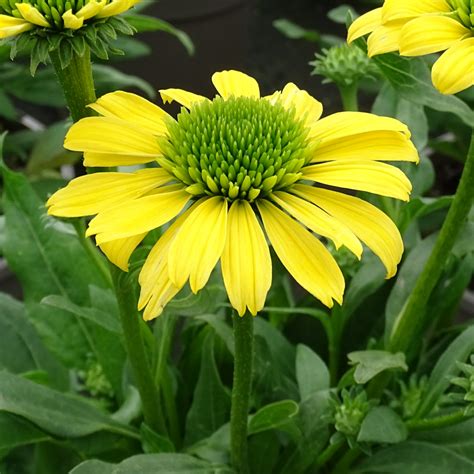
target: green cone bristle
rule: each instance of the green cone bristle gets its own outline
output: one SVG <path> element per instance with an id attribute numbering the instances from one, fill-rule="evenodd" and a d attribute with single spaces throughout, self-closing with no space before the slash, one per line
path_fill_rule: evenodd
<path id="1" fill-rule="evenodd" d="M 312 150 L 307 141 L 308 130 L 301 121 L 296 119 L 294 110 L 287 110 L 277 103 L 273 105 L 265 100 L 240 97 L 236 98 L 232 97 L 227 100 L 218 97 L 211 101 L 206 101 L 194 106 L 190 112 L 183 108 L 176 121 L 169 122 L 169 138 L 159 140 L 164 156 L 158 160 L 163 167 L 173 173 L 177 179 L 187 185 L 187 191 L 195 196 L 214 195 L 221 195 L 231 200 L 238 199 L 245 199 L 251 202 L 259 196 L 263 196 L 274 190 L 289 187 L 301 177 L 300 168 L 312 158 Z"/>
<path id="2" fill-rule="evenodd" d="M 458 20 L 465 26 L 470 29 L 474 31 L 474 0 L 448 0 L 449 4 L 455 13 Z"/>

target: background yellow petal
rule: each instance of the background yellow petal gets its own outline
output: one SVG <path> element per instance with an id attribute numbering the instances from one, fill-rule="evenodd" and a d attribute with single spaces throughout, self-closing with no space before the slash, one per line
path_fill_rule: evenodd
<path id="1" fill-rule="evenodd" d="M 178 287 L 182 287 L 189 277 L 190 289 L 195 293 L 205 285 L 212 271 L 222 254 L 226 238 L 227 226 L 227 202 L 221 197 L 204 198 L 194 205 L 190 214 L 186 219 L 171 245 L 168 262 L 171 281 Z"/>
<path id="2" fill-rule="evenodd" d="M 21 33 L 32 29 L 35 26 L 23 19 L 12 17 L 8 15 L 0 15 L 0 39 L 2 39 L 17 35 Z"/>
<path id="3" fill-rule="evenodd" d="M 341 304 L 345 285 L 342 273 L 333 257 L 320 241 L 300 224 L 266 200 L 260 200 L 257 204 L 268 236 L 279 259 L 299 284 L 328 307 L 333 307 L 333 299 Z"/>
<path id="4" fill-rule="evenodd" d="M 358 134 L 376 131 L 395 131 L 403 133 L 409 137 L 410 133 L 408 127 L 398 120 L 390 117 L 383 117 L 368 113 L 360 112 L 339 112 L 324 118 L 312 125 L 310 135 L 322 145 L 323 143 Z"/>
<path id="5" fill-rule="evenodd" d="M 269 249 L 263 232 L 253 210 L 247 201 L 234 201 L 229 211 L 228 218 L 228 228 L 226 241 L 221 260 L 222 274 L 229 299 L 232 305 L 238 312 L 240 316 L 244 315 L 247 308 L 254 317 L 263 307 L 268 291 L 271 285 L 272 275 L 272 264 Z"/>
<path id="6" fill-rule="evenodd" d="M 83 18 L 80 18 L 76 16 L 76 15 L 72 13 L 72 10 L 68 10 L 63 14 L 62 18 L 64 23 L 64 28 L 69 29 L 76 30 L 82 27 L 84 22 Z"/>
<path id="7" fill-rule="evenodd" d="M 270 197 L 283 209 L 314 232 L 332 240 L 338 249 L 342 244 L 350 250 L 360 259 L 363 251 L 361 243 L 348 227 L 318 207 L 305 200 L 283 191 L 277 191 Z"/>
<path id="8" fill-rule="evenodd" d="M 49 214 L 64 217 L 75 217 L 92 215 L 119 204 L 124 203 L 142 196 L 152 189 L 159 187 L 174 179 L 169 173 L 162 169 L 155 168 L 142 170 L 134 173 L 122 173 L 108 172 L 91 174 L 79 177 L 71 181 L 66 187 L 61 189 L 51 196 L 47 203 Z"/>
<path id="9" fill-rule="evenodd" d="M 432 69 L 432 80 L 435 87 L 444 94 L 454 94 L 466 89 L 474 85 L 474 38 L 468 38 L 454 45 L 445 52 L 441 56 L 435 63 Z"/>
<path id="10" fill-rule="evenodd" d="M 336 160 L 358 160 L 362 159 L 366 160 L 389 161 L 405 161 L 418 162 L 419 158 L 418 153 L 415 147 L 408 137 L 402 133 L 391 131 L 373 131 L 354 135 L 334 140 L 330 140 L 326 141 L 316 149 L 315 155 L 311 161 L 312 163 Z"/>
<path id="11" fill-rule="evenodd" d="M 138 95 L 122 91 L 117 91 L 105 95 L 89 106 L 91 108 L 103 116 L 113 117 L 127 121 L 133 126 L 137 126 L 155 135 L 164 135 L 167 130 L 165 120 L 171 120 L 171 116 L 159 107 Z"/>
<path id="12" fill-rule="evenodd" d="M 179 214 L 189 200 L 191 196 L 183 190 L 167 192 L 165 186 L 161 192 L 148 196 L 142 197 L 130 202 L 106 210 L 100 213 L 90 222 L 86 235 L 88 236 L 97 234 L 96 241 L 99 246 L 106 242 L 139 234 L 161 226 L 169 221 Z"/>
<path id="13" fill-rule="evenodd" d="M 405 24 L 401 31 L 400 42 L 400 54 L 408 56 L 415 56 L 429 54 L 445 50 L 463 38 L 470 35 L 470 31 L 458 21 L 452 18 L 445 16 L 424 16 L 412 20 Z"/>
<path id="14" fill-rule="evenodd" d="M 347 39 L 349 43 L 371 32 L 376 28 L 380 26 L 382 22 L 382 8 L 378 8 L 373 10 L 372 10 L 356 19 L 350 26 L 348 30 L 348 34 Z"/>
<path id="15" fill-rule="evenodd" d="M 99 246 L 110 261 L 121 269 L 126 272 L 128 271 L 128 262 L 133 252 L 147 234 L 145 232 L 137 235 L 122 239 L 119 239 L 104 243 Z"/>
<path id="16" fill-rule="evenodd" d="M 380 54 L 397 51 L 399 50 L 400 42 L 401 29 L 405 22 L 404 20 L 396 20 L 398 21 L 391 22 L 376 28 L 369 37 L 367 42 L 368 52 L 368 56 L 371 57 Z"/>
<path id="17" fill-rule="evenodd" d="M 50 27 L 49 23 L 46 19 L 39 11 L 39 10 L 28 3 L 16 3 L 16 7 L 24 19 L 33 24 L 44 27 Z"/>
<path id="18" fill-rule="evenodd" d="M 90 0 L 87 4 L 77 11 L 76 16 L 85 20 L 86 20 L 95 16 L 103 9 L 106 4 L 106 0 L 101 0 L 100 2 L 95 0 Z"/>
<path id="19" fill-rule="evenodd" d="M 233 70 L 217 72 L 212 75 L 212 81 L 219 94 L 225 99 L 227 99 L 232 96 L 237 97 L 243 96 L 245 97 L 260 98 L 260 93 L 259 86 L 256 80 L 244 73 Z"/>
<path id="20" fill-rule="evenodd" d="M 118 15 L 132 8 L 132 7 L 141 0 L 113 0 L 105 6 L 96 16 L 96 18 L 103 18 Z"/>
<path id="21" fill-rule="evenodd" d="M 287 109 L 294 107 L 296 112 L 295 117 L 300 120 L 303 120 L 305 124 L 310 125 L 319 119 L 323 111 L 323 107 L 321 103 L 310 95 L 307 91 L 299 89 L 294 83 L 288 83 L 277 97 L 279 102 Z"/>
<path id="22" fill-rule="evenodd" d="M 394 166 L 375 161 L 341 160 L 336 162 L 331 162 L 313 165 L 302 168 L 304 178 L 328 185 L 355 190 L 364 191 L 408 201 L 412 187 L 410 182 L 404 173 Z"/>
<path id="23" fill-rule="evenodd" d="M 302 185 L 295 185 L 293 190 L 305 199 L 320 207 L 350 228 L 381 260 L 387 271 L 387 279 L 395 274 L 403 252 L 403 241 L 397 228 L 388 216 L 374 206 L 358 198 L 333 191 Z"/>
<path id="24" fill-rule="evenodd" d="M 77 151 L 138 156 L 149 157 L 155 157 L 161 153 L 155 137 L 149 133 L 131 125 L 125 121 L 110 117 L 89 117 L 81 120 L 72 126 L 66 136 L 64 145 L 66 149 Z"/>
<path id="25" fill-rule="evenodd" d="M 382 19 L 383 23 L 394 20 L 401 19 L 410 19 L 424 14 L 443 13 L 450 13 L 452 10 L 446 0 L 385 0 L 382 10 Z"/>
<path id="26" fill-rule="evenodd" d="M 164 89 L 159 91 L 161 96 L 164 103 L 175 101 L 190 110 L 194 103 L 195 104 L 199 103 L 203 101 L 209 101 L 206 97 L 190 92 L 180 89 Z"/>

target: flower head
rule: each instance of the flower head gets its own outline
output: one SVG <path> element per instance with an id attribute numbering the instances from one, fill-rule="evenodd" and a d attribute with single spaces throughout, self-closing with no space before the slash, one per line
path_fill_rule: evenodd
<path id="1" fill-rule="evenodd" d="M 408 200 L 411 184 L 399 169 L 383 162 L 394 160 L 417 161 L 418 157 L 406 126 L 394 119 L 362 113 L 340 113 L 320 120 L 322 104 L 292 83 L 270 96 L 261 97 L 258 84 L 253 78 L 236 71 L 223 71 L 213 75 L 213 82 L 219 94 L 213 100 L 179 89 L 161 90 L 163 101 L 175 101 L 184 106 L 176 119 L 141 97 L 123 91 L 107 94 L 90 106 L 101 116 L 86 118 L 73 125 L 66 138 L 65 148 L 84 152 L 85 166 L 104 167 L 153 163 L 154 167 L 128 173 L 107 172 L 78 177 L 48 200 L 50 214 L 65 217 L 96 215 L 89 223 L 87 235 L 95 235 L 97 243 L 112 262 L 126 271 L 130 255 L 150 230 L 170 223 L 149 254 L 139 276 L 141 291 L 139 306 L 147 320 L 160 314 L 164 306 L 188 281 L 194 293 L 204 287 L 213 269 L 220 260 L 224 283 L 231 303 L 242 316 L 247 310 L 255 315 L 263 306 L 271 283 L 272 267 L 267 236 L 280 260 L 301 286 L 329 307 L 342 301 L 345 280 L 334 258 L 313 232 L 333 241 L 337 247 L 345 246 L 360 259 L 363 242 L 379 256 L 386 267 L 388 277 L 394 275 L 403 250 L 402 240 L 396 227 L 388 217 L 375 207 L 358 198 L 325 188 L 320 185 L 366 191 L 404 200 Z"/>
<path id="2" fill-rule="evenodd" d="M 35 28 L 48 29 L 55 31 L 70 30 L 77 30 L 93 21 L 118 15 L 132 8 L 139 0 L 17 0 L 0 0 L 0 38 L 12 37 Z"/>
<path id="3" fill-rule="evenodd" d="M 356 20 L 349 28 L 348 38 L 350 42 L 369 33 L 368 44 L 369 56 L 397 51 L 406 56 L 418 56 L 445 51 L 432 68 L 432 78 L 434 86 L 444 94 L 454 94 L 470 87 L 474 84 L 474 0 L 385 0 L 384 5 L 367 13 Z"/>

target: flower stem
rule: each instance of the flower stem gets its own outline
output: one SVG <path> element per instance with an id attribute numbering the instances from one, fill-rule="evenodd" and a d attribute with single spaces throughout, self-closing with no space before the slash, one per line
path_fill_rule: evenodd
<path id="1" fill-rule="evenodd" d="M 159 393 L 154 380 L 150 362 L 147 356 L 145 348 L 145 343 L 141 329 L 140 322 L 140 316 L 137 310 L 136 297 L 135 290 L 131 284 L 127 274 L 126 274 L 114 266 L 111 269 L 118 301 L 122 328 L 127 352 L 135 382 L 141 397 L 144 417 L 145 421 L 150 428 L 159 433 L 166 434 L 166 426 L 159 402 Z"/>
<path id="2" fill-rule="evenodd" d="M 87 47 L 82 57 L 73 52 L 70 62 L 63 70 L 58 50 L 50 52 L 50 58 L 61 86 L 73 120 L 75 122 L 83 118 L 94 114 L 93 110 L 86 106 L 96 101 L 96 99 L 94 83 L 92 73 L 90 51 Z"/>
<path id="3" fill-rule="evenodd" d="M 316 463 L 317 467 L 321 467 L 328 463 L 335 455 L 341 448 L 344 445 L 345 441 L 341 440 L 329 445 L 318 457 L 316 461 Z"/>
<path id="4" fill-rule="evenodd" d="M 454 425 L 460 423 L 469 419 L 469 417 L 465 415 L 465 410 L 464 408 L 448 414 L 430 418 L 409 420 L 406 424 L 408 429 L 412 432 L 415 431 L 425 431 L 445 427 Z"/>
<path id="5" fill-rule="evenodd" d="M 235 312 L 233 316 L 234 340 L 235 344 L 233 385 L 232 394 L 231 419 L 230 423 L 231 435 L 231 452 L 232 464 L 238 474 L 249 474 L 247 439 L 247 428 L 252 376 L 253 348 L 253 316 L 248 313 L 241 317 Z"/>
<path id="6" fill-rule="evenodd" d="M 357 82 L 347 86 L 338 85 L 338 87 L 340 94 L 344 110 L 347 111 L 358 111 L 359 108 L 358 103 L 358 86 Z"/>
<path id="7" fill-rule="evenodd" d="M 391 335 L 388 349 L 392 352 L 407 351 L 417 339 L 425 326 L 430 313 L 425 310 L 430 296 L 441 275 L 447 260 L 472 206 L 474 198 L 474 129 L 471 142 L 461 179 L 453 201 L 430 256 L 409 297 L 404 310 L 397 320 Z"/>

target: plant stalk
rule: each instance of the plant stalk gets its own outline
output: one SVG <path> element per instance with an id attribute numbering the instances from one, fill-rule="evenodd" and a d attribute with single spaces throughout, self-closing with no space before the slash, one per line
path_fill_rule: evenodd
<path id="1" fill-rule="evenodd" d="M 250 398 L 252 377 L 253 351 L 254 336 L 253 333 L 253 316 L 247 313 L 241 318 L 235 311 L 233 317 L 234 341 L 235 345 L 234 362 L 234 370 L 232 396 L 230 428 L 231 432 L 231 457 L 233 466 L 238 474 L 249 474 L 247 438 L 247 429 Z"/>
<path id="2" fill-rule="evenodd" d="M 358 86 L 357 82 L 347 86 L 338 85 L 339 90 L 342 102 L 343 108 L 346 111 L 359 111 L 358 98 Z"/>
<path id="3" fill-rule="evenodd" d="M 439 280 L 447 260 L 472 206 L 474 198 L 474 129 L 473 131 L 471 143 L 460 182 L 452 203 L 434 246 L 433 250 L 409 297 L 404 310 L 399 317 L 392 331 L 388 349 L 392 352 L 407 351 L 417 340 L 425 326 L 430 313 L 425 310 L 431 294 Z"/>
<path id="4" fill-rule="evenodd" d="M 464 408 L 448 414 L 430 418 L 409 420 L 406 424 L 407 427 L 410 432 L 422 431 L 426 431 L 445 427 L 454 425 L 460 423 L 469 419 L 470 417 L 466 416 Z"/>

